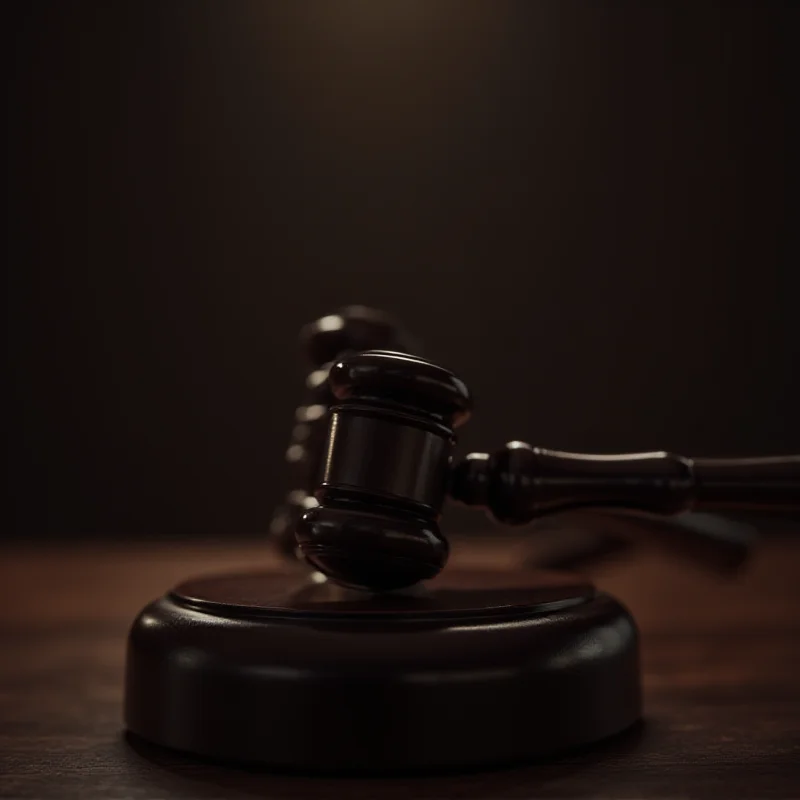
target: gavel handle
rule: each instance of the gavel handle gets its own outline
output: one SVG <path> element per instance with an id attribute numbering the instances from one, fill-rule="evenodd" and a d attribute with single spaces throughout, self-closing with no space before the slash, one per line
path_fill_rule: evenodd
<path id="1" fill-rule="evenodd" d="M 695 487 L 694 491 L 693 508 L 697 510 L 768 510 L 780 511 L 800 508 L 800 456 L 785 456 L 735 459 L 693 459 L 692 466 Z"/>
<path id="2" fill-rule="evenodd" d="M 783 511 L 800 509 L 800 456 L 730 459 L 692 459 L 665 452 L 600 455 L 579 454 L 536 448 L 521 442 L 512 442 L 495 454 L 471 454 L 453 469 L 450 494 L 456 501 L 488 508 L 497 520 L 511 524 L 522 524 L 545 514 L 580 508 L 621 508 L 668 515 L 689 511 L 751 510 L 756 511 Z"/>

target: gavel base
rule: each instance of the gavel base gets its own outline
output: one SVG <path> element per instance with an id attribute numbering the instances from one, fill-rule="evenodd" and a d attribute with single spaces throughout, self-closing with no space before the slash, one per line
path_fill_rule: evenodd
<path id="1" fill-rule="evenodd" d="M 394 772 L 485 767 L 543 758 L 614 735 L 637 722 L 641 712 L 638 637 L 632 617 L 616 599 L 571 576 L 545 572 L 468 572 L 446 570 L 420 593 L 362 596 L 310 579 L 256 572 L 206 577 L 188 581 L 144 609 L 133 624 L 128 643 L 125 716 L 128 731 L 150 742 L 210 759 L 311 772 Z"/>

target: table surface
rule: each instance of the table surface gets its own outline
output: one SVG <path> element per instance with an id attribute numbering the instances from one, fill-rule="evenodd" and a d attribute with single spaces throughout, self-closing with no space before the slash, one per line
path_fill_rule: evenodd
<path id="1" fill-rule="evenodd" d="M 227 542 L 214 545 L 183 543 L 5 547 L 0 564 L 0 797 L 94 800 L 176 798 L 431 798 L 675 798 L 800 798 L 800 538 L 789 535 L 764 542 L 745 572 L 734 580 L 724 580 L 649 551 L 638 552 L 629 563 L 605 567 L 598 584 L 620 597 L 634 613 L 642 631 L 645 722 L 639 729 L 591 749 L 544 763 L 484 773 L 395 779 L 315 778 L 217 766 L 154 748 L 134 746 L 123 735 L 121 713 L 125 639 L 129 623 L 143 605 L 188 575 L 255 565 L 283 568 L 263 544 Z M 519 562 L 521 544 L 517 539 L 455 545 L 454 565 L 504 569 Z"/>

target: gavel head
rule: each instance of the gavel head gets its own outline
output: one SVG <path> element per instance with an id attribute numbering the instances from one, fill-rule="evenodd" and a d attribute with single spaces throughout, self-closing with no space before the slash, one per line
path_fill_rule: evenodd
<path id="1" fill-rule="evenodd" d="M 290 489 L 284 501 L 275 511 L 270 527 L 271 536 L 278 550 L 286 557 L 293 558 L 298 554 L 295 532 L 298 521 L 307 508 L 317 505 L 312 493 L 316 487 L 325 445 L 327 409 L 335 402 L 328 380 L 329 369 L 333 361 L 351 353 L 375 349 L 385 349 L 404 352 L 418 352 L 420 346 L 396 320 L 380 310 L 351 304 L 304 326 L 300 333 L 301 350 L 311 370 L 307 376 L 304 396 L 295 413 L 296 420 L 286 452 L 287 484 Z"/>
<path id="2" fill-rule="evenodd" d="M 304 326 L 300 333 L 300 343 L 307 360 L 317 369 L 349 353 L 376 349 L 406 352 L 418 352 L 421 346 L 392 316 L 380 310 L 360 305 L 350 305 L 338 309 L 335 313 L 324 316 Z M 328 387 L 322 387 L 324 392 Z"/>
<path id="3" fill-rule="evenodd" d="M 333 364 L 328 378 L 338 404 L 331 408 L 320 487 L 315 494 L 320 505 L 305 512 L 295 533 L 302 555 L 312 566 L 340 585 L 370 591 L 385 591 L 403 588 L 433 577 L 446 565 L 448 545 L 436 524 L 445 498 L 454 443 L 454 429 L 468 420 L 472 403 L 465 384 L 449 371 L 417 357 L 389 351 L 372 350 L 345 358 Z"/>

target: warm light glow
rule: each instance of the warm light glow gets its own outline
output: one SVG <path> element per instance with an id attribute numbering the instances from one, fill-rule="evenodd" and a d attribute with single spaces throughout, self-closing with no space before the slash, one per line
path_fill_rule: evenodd
<path id="1" fill-rule="evenodd" d="M 286 458 L 288 462 L 295 463 L 301 461 L 305 455 L 305 449 L 300 445 L 295 444 L 289 447 L 286 453 Z"/>
<path id="2" fill-rule="evenodd" d="M 311 371 L 307 379 L 306 384 L 309 389 L 315 389 L 324 383 L 328 377 L 328 370 L 322 369 Z"/>
<path id="3" fill-rule="evenodd" d="M 317 404 L 299 407 L 296 412 L 296 418 L 298 421 L 303 423 L 312 422 L 321 418 L 327 413 L 327 408 L 325 405 Z"/>
<path id="4" fill-rule="evenodd" d="M 340 330 L 344 327 L 344 319 L 339 315 L 330 315 L 321 318 L 316 325 L 319 330 L 325 332 Z"/>

